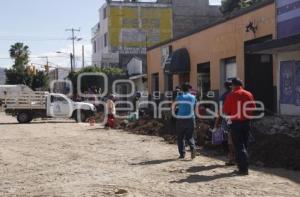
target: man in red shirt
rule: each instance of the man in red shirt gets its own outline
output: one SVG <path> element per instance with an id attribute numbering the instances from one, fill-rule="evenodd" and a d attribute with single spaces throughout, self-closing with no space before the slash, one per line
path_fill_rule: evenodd
<path id="1" fill-rule="evenodd" d="M 248 175 L 248 152 L 247 152 L 249 136 L 250 127 L 250 123 L 252 112 L 255 108 L 255 104 L 253 96 L 251 93 L 243 89 L 242 85 L 244 85 L 240 79 L 234 78 L 232 81 L 232 86 L 233 90 L 227 97 L 224 106 L 223 111 L 229 119 L 233 142 L 235 147 L 236 155 L 236 160 L 238 168 L 237 174 L 242 175 Z"/>

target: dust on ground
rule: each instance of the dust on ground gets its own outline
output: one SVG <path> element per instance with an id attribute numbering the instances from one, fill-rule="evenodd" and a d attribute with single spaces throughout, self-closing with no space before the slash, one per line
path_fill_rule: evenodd
<path id="1" fill-rule="evenodd" d="M 100 126 L 91 127 L 85 124 L 77 124 L 72 121 L 61 120 L 39 121 L 24 125 L 17 124 L 13 118 L 0 114 L 0 196 L 128 196 L 256 196 L 300 196 L 300 172 L 277 169 L 254 168 L 250 172 L 250 176 L 244 177 L 233 176 L 231 172 L 236 168 L 223 166 L 223 161 L 199 155 L 193 162 L 188 158 L 182 161 L 175 159 L 178 157 L 176 145 L 166 144 L 163 138 L 130 134 L 119 130 L 105 130 Z"/>

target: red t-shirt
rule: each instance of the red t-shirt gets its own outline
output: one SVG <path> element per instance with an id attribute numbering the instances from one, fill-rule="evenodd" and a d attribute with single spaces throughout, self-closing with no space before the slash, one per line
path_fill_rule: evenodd
<path id="1" fill-rule="evenodd" d="M 249 120 L 252 113 L 256 106 L 255 105 L 254 98 L 252 94 L 241 87 L 236 87 L 232 92 L 228 94 L 225 101 L 223 111 L 226 115 L 230 116 L 231 121 L 240 121 Z"/>

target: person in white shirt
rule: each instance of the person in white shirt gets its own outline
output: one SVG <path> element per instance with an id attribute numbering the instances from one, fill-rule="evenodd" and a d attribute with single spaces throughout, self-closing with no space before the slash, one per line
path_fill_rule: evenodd
<path id="1" fill-rule="evenodd" d="M 106 101 L 107 117 L 107 123 L 105 124 L 105 128 L 114 128 L 115 124 L 115 117 L 116 113 L 115 102 L 114 104 L 115 100 L 115 94 L 114 96 L 113 94 L 109 96 L 107 102 Z"/>

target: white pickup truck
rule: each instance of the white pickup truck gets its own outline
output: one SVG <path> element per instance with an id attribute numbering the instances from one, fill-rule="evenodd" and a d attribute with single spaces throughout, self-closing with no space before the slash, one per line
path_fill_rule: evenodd
<path id="1" fill-rule="evenodd" d="M 96 110 L 95 106 L 93 104 L 81 102 L 74 102 L 63 94 L 60 94 L 45 92 L 34 91 L 26 86 L 22 85 L 0 85 L 0 111 L 4 111 L 8 115 L 16 116 L 19 123 L 27 123 L 31 122 L 34 118 L 70 118 L 74 119 L 78 122 L 85 122 L 87 119 L 95 114 Z"/>

